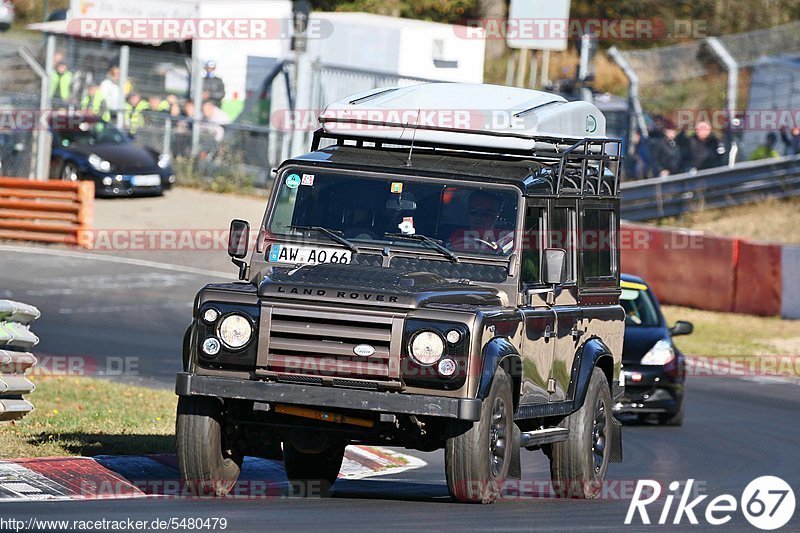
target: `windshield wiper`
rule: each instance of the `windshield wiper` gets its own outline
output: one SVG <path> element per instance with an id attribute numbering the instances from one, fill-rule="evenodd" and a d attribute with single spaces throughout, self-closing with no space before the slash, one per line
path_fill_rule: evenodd
<path id="1" fill-rule="evenodd" d="M 386 236 L 401 239 L 412 240 L 425 243 L 439 251 L 453 262 L 459 262 L 460 258 L 453 252 L 444 246 L 438 241 L 422 234 L 387 233 Z"/>
<path id="2" fill-rule="evenodd" d="M 310 231 L 315 231 L 328 237 L 336 242 L 345 246 L 354 253 L 358 253 L 359 249 L 355 244 L 332 230 L 321 226 L 311 226 L 289 225 L 290 229 Z"/>

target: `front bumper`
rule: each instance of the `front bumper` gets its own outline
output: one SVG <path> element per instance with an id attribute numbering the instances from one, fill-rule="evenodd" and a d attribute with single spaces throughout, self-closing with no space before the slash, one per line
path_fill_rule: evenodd
<path id="1" fill-rule="evenodd" d="M 369 391 L 319 386 L 313 386 L 198 375 L 182 371 L 177 376 L 175 393 L 180 396 L 205 396 L 320 407 L 345 409 L 381 413 L 423 415 L 470 421 L 480 420 L 481 406 L 481 399 L 457 398 L 388 392 Z"/>
<path id="2" fill-rule="evenodd" d="M 665 370 L 664 366 L 650 365 L 637 365 L 624 368 L 625 380 L 624 396 L 614 399 L 614 413 L 638 413 L 642 414 L 659 413 L 675 413 L 679 411 L 683 399 L 684 383 L 685 379 L 683 375 L 677 375 Z"/>

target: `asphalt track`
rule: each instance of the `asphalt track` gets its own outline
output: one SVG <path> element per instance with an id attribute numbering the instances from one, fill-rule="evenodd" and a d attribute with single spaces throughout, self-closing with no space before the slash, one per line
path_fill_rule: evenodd
<path id="1" fill-rule="evenodd" d="M 727 493 L 739 499 L 745 486 L 755 478 L 769 474 L 785 479 L 800 497 L 800 388 L 798 384 L 727 377 L 697 377 L 688 382 L 686 424 L 678 428 L 626 424 L 624 432 L 624 463 L 610 466 L 604 499 L 591 501 L 554 499 L 544 486 L 549 477 L 547 459 L 539 452 L 523 452 L 523 481 L 502 499 L 490 506 L 456 504 L 449 499 L 444 479 L 443 453 L 410 452 L 427 462 L 427 467 L 372 479 L 339 481 L 332 499 L 278 498 L 241 500 L 203 500 L 144 498 L 108 501 L 39 502 L 7 503 L 0 506 L 0 518 L 143 520 L 198 517 L 227 518 L 228 531 L 276 531 L 299 530 L 342 531 L 365 530 L 407 531 L 614 530 L 669 530 L 680 529 L 729 531 L 754 530 L 738 510 L 733 513 L 731 521 L 721 526 L 707 526 L 703 517 L 709 499 Z M 0 246 L 2 273 L 1 295 L 37 305 L 44 313 L 33 328 L 42 340 L 37 353 L 135 358 L 137 373 L 111 377 L 167 388 L 179 366 L 180 338 L 190 315 L 192 297 L 199 286 L 218 277 L 126 262 L 97 261 L 90 255 L 29 253 Z M 699 493 L 709 496 L 696 507 L 700 526 L 690 526 L 685 516 L 680 526 L 672 525 L 676 503 L 665 526 L 643 526 L 637 516 L 630 527 L 623 524 L 637 479 L 656 479 L 665 489 L 670 482 L 693 479 Z M 663 498 L 649 506 L 651 520 L 657 521 L 664 505 Z M 783 530 L 800 532 L 800 509 Z"/>

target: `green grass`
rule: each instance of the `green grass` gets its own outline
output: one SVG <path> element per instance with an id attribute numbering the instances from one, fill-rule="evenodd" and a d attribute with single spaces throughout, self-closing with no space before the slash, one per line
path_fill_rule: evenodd
<path id="1" fill-rule="evenodd" d="M 177 398 L 172 390 L 156 390 L 85 377 L 35 376 L 31 379 L 36 385 L 36 390 L 26 398 L 35 405 L 35 410 L 22 419 L 5 425 L 0 430 L 0 458 L 10 458 L 79 455 L 161 453 L 174 451 L 175 410 Z"/>

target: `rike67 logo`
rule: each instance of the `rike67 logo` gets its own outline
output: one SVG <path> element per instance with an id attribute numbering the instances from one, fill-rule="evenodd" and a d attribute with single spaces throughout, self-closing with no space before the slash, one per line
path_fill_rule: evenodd
<path id="1" fill-rule="evenodd" d="M 694 525 L 699 524 L 698 516 L 710 525 L 722 525 L 728 523 L 739 509 L 751 525 L 762 530 L 774 530 L 786 525 L 793 516 L 796 504 L 794 492 L 789 484 L 779 477 L 771 476 L 762 476 L 751 481 L 745 488 L 739 500 L 729 494 L 722 494 L 704 503 L 709 495 L 697 495 L 693 479 L 687 480 L 681 492 L 681 483 L 674 481 L 669 484 L 669 490 L 659 510 L 657 501 L 662 493 L 661 484 L 653 480 L 638 480 L 624 523 L 629 526 L 636 521 L 649 525 L 654 522 L 661 525 L 669 524 L 676 525 L 687 522 Z"/>

